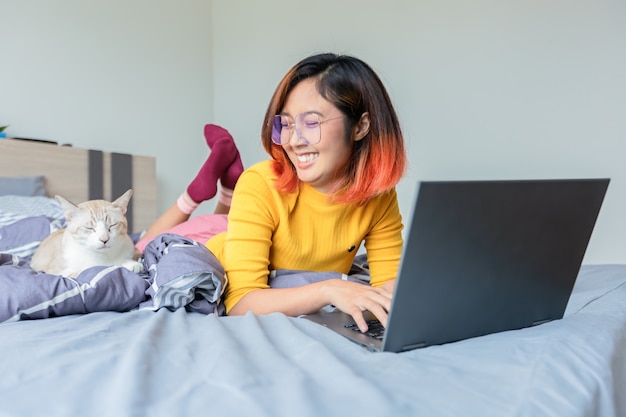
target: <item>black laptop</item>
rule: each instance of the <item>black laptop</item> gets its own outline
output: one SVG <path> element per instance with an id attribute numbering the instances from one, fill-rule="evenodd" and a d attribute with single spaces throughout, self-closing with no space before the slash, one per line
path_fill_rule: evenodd
<path id="1" fill-rule="evenodd" d="M 383 336 L 365 334 L 358 331 L 351 317 L 339 311 L 318 313 L 305 317 L 330 328 L 373 351 L 399 352 L 427 346 L 448 343 L 498 332 L 533 326 L 562 318 L 577 276 L 609 183 L 609 179 L 568 179 L 562 180 L 442 181 L 425 181 L 418 184 L 416 199 L 397 278 L 387 325 Z"/>

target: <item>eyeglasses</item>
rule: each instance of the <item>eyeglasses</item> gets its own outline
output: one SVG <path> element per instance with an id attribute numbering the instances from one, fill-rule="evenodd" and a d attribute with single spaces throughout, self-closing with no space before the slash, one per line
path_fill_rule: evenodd
<path id="1" fill-rule="evenodd" d="M 275 115 L 273 121 L 271 138 L 274 143 L 278 145 L 284 145 L 290 142 L 294 127 L 297 136 L 300 141 L 307 145 L 311 145 L 319 143 L 321 139 L 321 123 L 341 118 L 344 116 L 339 116 L 321 121 L 317 113 L 301 113 L 292 118 L 286 115 Z"/>

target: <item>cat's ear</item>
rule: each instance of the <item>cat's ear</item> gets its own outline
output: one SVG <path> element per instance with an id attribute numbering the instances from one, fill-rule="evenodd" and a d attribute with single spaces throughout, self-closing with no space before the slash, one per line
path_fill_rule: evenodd
<path id="1" fill-rule="evenodd" d="M 111 203 L 115 206 L 121 209 L 123 214 L 126 214 L 127 209 L 130 199 L 131 198 L 133 194 L 133 190 L 129 188 L 129 190 L 124 193 L 124 194 L 114 201 Z"/>
<path id="2" fill-rule="evenodd" d="M 59 204 L 64 212 L 66 220 L 69 221 L 73 216 L 79 209 L 75 204 L 64 198 L 59 195 L 56 195 L 55 198 L 56 200 Z"/>

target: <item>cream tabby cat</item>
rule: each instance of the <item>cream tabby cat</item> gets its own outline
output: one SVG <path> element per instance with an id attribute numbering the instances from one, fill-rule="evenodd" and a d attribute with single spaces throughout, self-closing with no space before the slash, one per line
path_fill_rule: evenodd
<path id="1" fill-rule="evenodd" d="M 92 200 L 76 205 L 60 196 L 55 197 L 63 209 L 67 223 L 67 227 L 53 233 L 43 240 L 40 246 L 32 257 L 30 265 L 32 269 L 50 274 L 68 277 L 76 277 L 83 271 L 88 268 L 101 265 L 108 266 L 113 265 L 122 266 L 134 272 L 140 272 L 144 269 L 142 264 L 134 260 L 134 245 L 127 232 L 126 211 L 133 191 L 129 190 L 113 202 L 102 200 Z"/>

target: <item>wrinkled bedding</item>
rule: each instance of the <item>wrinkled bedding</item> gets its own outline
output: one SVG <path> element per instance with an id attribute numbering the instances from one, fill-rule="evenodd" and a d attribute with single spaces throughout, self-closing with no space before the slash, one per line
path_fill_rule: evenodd
<path id="1" fill-rule="evenodd" d="M 215 257 L 203 245 L 178 235 L 163 234 L 148 245 L 143 259 L 145 273 L 135 273 L 118 266 L 97 266 L 85 270 L 75 279 L 33 271 L 29 266 L 28 259 L 8 254 L 0 254 L 0 322 L 53 317 L 102 311 L 115 311 L 122 312 L 140 308 L 153 310 L 185 308 L 190 311 L 223 314 L 220 301 L 225 282 L 223 270 Z"/>
<path id="2" fill-rule="evenodd" d="M 190 239 L 175 234 L 164 234 L 156 238 L 147 246 L 141 261 L 144 265 L 144 273 L 134 273 L 122 267 L 112 266 L 99 266 L 86 269 L 76 279 L 33 271 L 29 265 L 30 259 L 43 239 L 53 232 L 66 226 L 63 211 L 54 199 L 45 197 L 27 197 L 10 195 L 0 197 L 0 322 L 45 318 L 105 311 L 123 312 L 138 309 L 157 311 L 163 308 L 173 310 L 181 308 L 206 314 L 224 314 L 221 298 L 225 285 L 224 271 L 215 257 L 205 247 Z M 140 236 L 132 236 L 135 241 Z"/>

